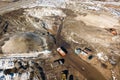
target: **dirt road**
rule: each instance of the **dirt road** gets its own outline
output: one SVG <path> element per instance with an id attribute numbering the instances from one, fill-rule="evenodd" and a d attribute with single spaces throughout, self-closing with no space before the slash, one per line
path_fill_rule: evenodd
<path id="1" fill-rule="evenodd" d="M 78 57 L 77 55 L 70 53 L 71 54 L 67 54 L 64 58 L 69 65 L 70 65 L 80 72 L 83 76 L 87 78 L 87 80 L 106 80 L 104 76 L 103 78 L 103 75 L 96 69 L 88 63 L 87 63 Z M 84 68 L 84 70 L 81 69 Z"/>
<path id="2" fill-rule="evenodd" d="M 68 46 L 67 48 L 70 48 L 66 50 L 68 51 L 68 53 L 64 58 L 66 62 L 66 64 L 68 64 L 75 68 L 77 70 L 86 78 L 88 79 L 86 80 L 107 80 L 105 78 L 98 70 L 88 63 L 79 58 L 75 53 L 74 55 L 74 52 L 70 46 L 68 45 L 67 44 L 64 40 L 63 41 L 61 37 L 61 33 L 63 26 L 63 21 L 59 27 L 59 28 L 58 32 L 56 36 L 57 44 L 56 42 L 56 47 L 63 46 L 65 47 Z M 84 68 L 84 70 L 81 69 Z"/>
<path id="3" fill-rule="evenodd" d="M 81 57 L 79 57 L 75 54 L 74 53 L 72 50 L 73 49 L 69 49 L 68 52 L 68 53 L 64 58 L 66 62 L 66 64 L 69 64 L 70 65 L 80 72 L 86 79 L 87 77 L 87 80 L 106 80 L 104 76 L 95 68 L 93 66 L 86 62 L 81 59 L 79 58 Z M 64 43 L 64 41 L 60 40 L 61 39 L 63 38 L 60 38 L 60 35 L 59 37 L 59 41 L 57 38 L 57 43 L 58 41 L 57 46 L 57 47 L 62 46 L 66 47 L 65 45 L 68 43 Z M 68 48 L 70 48 L 70 47 L 68 44 L 67 46 L 66 50 Z M 86 69 L 83 71 L 82 68 Z"/>

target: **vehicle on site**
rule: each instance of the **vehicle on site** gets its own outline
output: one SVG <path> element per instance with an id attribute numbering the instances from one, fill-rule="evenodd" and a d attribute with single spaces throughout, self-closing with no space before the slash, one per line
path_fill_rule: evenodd
<path id="1" fill-rule="evenodd" d="M 94 56 L 93 55 L 89 55 L 88 58 L 90 61 Z"/>
<path id="2" fill-rule="evenodd" d="M 65 72 L 64 71 L 60 72 L 62 73 L 61 76 L 61 80 L 67 80 L 67 76 Z"/>
<path id="3" fill-rule="evenodd" d="M 62 73 L 61 78 L 61 80 L 68 80 L 66 78 L 66 74 Z"/>
<path id="4" fill-rule="evenodd" d="M 57 47 L 57 52 L 63 57 L 68 53 L 66 49 L 63 47 L 59 47 L 58 49 Z"/>
<path id="5" fill-rule="evenodd" d="M 106 30 L 111 33 L 111 34 L 116 35 L 118 34 L 116 29 L 114 28 L 105 28 L 105 30 Z"/>
<path id="6" fill-rule="evenodd" d="M 67 80 L 68 75 L 69 73 L 68 72 L 70 71 L 66 70 L 64 70 L 60 73 L 62 73 L 61 78 L 61 80 Z"/>
<path id="7" fill-rule="evenodd" d="M 86 53 L 89 54 L 93 53 L 92 52 L 92 50 L 86 47 L 82 50 Z"/>
<path id="8" fill-rule="evenodd" d="M 62 58 L 60 59 L 54 60 L 53 64 L 52 62 L 51 65 L 52 68 L 55 67 L 62 65 L 64 65 L 65 60 Z"/>
<path id="9" fill-rule="evenodd" d="M 69 78 L 69 80 L 74 80 L 74 79 L 73 75 L 70 75 Z"/>
<path id="10" fill-rule="evenodd" d="M 61 59 L 55 60 L 54 63 L 57 63 L 61 65 L 64 64 L 65 60 L 63 58 Z"/>

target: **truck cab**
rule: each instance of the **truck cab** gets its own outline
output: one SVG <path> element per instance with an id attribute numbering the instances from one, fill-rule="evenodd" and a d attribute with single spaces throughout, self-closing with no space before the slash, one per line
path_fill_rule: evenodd
<path id="1" fill-rule="evenodd" d="M 62 57 L 66 56 L 67 52 L 68 53 L 66 49 L 63 47 L 59 47 L 58 49 L 57 47 L 57 51 Z"/>

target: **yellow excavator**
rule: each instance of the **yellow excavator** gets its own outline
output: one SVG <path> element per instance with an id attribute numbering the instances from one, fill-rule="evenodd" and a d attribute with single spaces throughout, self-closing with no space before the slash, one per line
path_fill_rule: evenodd
<path id="1" fill-rule="evenodd" d="M 67 77 L 65 73 L 63 71 L 61 75 L 61 80 L 67 80 Z"/>

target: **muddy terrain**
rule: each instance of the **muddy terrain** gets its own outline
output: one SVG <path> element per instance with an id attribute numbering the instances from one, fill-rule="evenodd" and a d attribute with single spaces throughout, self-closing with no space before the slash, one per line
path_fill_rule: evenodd
<path id="1" fill-rule="evenodd" d="M 54 1 L 48 0 L 44 1 L 40 0 L 8 0 L 4 1 L 0 1 L 0 65 L 1 63 L 0 70 L 0 80 L 5 80 L 3 79 L 10 80 L 50 80 L 120 80 L 120 39 L 120 5 L 119 0 L 114 0 L 116 1 L 110 0 L 52 0 Z M 63 57 L 57 49 L 62 46 L 67 54 Z"/>

